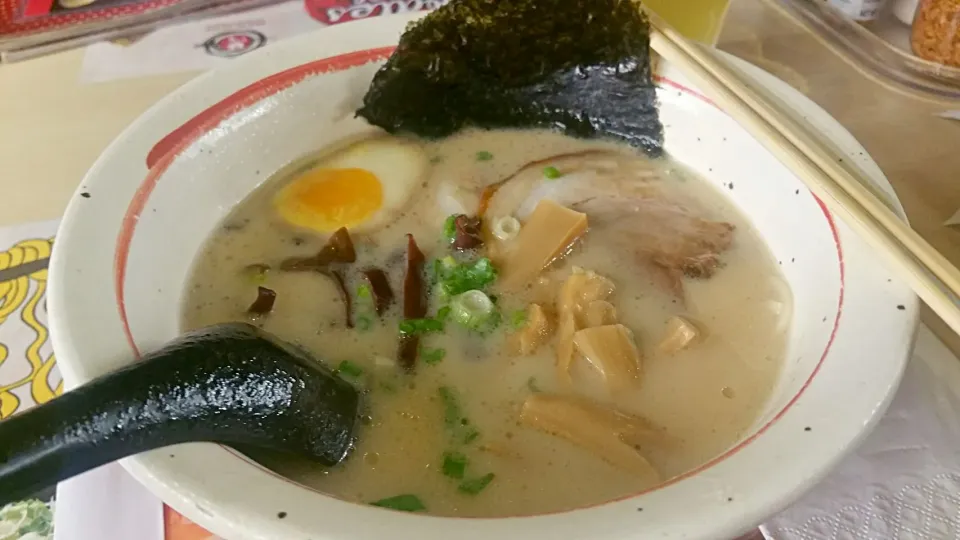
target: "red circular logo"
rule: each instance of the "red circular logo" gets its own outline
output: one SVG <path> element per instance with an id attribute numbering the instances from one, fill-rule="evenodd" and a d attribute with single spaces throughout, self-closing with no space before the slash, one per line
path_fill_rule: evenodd
<path id="1" fill-rule="evenodd" d="M 225 32 L 214 35 L 202 44 L 208 54 L 220 57 L 236 57 L 261 47 L 266 43 L 266 36 L 256 31 L 249 30 L 245 31 Z"/>

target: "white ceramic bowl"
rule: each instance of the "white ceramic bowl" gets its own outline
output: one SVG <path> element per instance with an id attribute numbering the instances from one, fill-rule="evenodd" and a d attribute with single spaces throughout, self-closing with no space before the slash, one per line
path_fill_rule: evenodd
<path id="1" fill-rule="evenodd" d="M 885 408 L 898 382 L 910 348 L 918 305 L 909 289 L 889 275 L 860 239 L 828 213 L 809 191 L 740 127 L 689 86 L 675 70 L 666 65 L 660 95 L 668 151 L 718 185 L 752 220 L 781 264 L 796 301 L 785 369 L 765 410 L 748 437 L 708 463 L 649 492 L 581 510 L 524 518 L 462 520 L 396 513 L 340 501 L 285 480 L 216 444 L 191 444 L 154 451 L 125 460 L 124 466 L 171 506 L 224 538 L 306 540 L 495 538 L 621 540 L 640 538 L 728 538 L 744 531 L 789 503 L 815 482 L 865 435 Z M 155 348 L 176 335 L 183 284 L 201 244 L 230 209 L 273 172 L 296 157 L 371 129 L 352 114 L 375 70 L 391 51 L 408 18 L 390 17 L 328 28 L 312 35 L 280 43 L 197 79 L 154 106 L 109 147 L 85 178 L 63 219 L 51 268 L 50 306 L 55 350 L 66 382 L 72 387 L 131 362 L 139 352 Z M 794 105 L 885 189 L 890 190 L 880 171 L 853 138 L 816 106 L 771 76 L 740 62 L 742 68 Z"/>

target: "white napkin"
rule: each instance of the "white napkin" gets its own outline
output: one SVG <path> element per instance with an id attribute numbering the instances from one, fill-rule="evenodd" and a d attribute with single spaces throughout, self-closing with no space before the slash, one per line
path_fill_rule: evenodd
<path id="1" fill-rule="evenodd" d="M 926 327 L 920 327 L 916 348 L 899 390 L 888 412 L 861 447 L 800 501 L 761 527 L 765 536 L 772 540 L 946 540 L 960 538 L 960 363 Z M 842 396 L 837 396 L 838 406 L 842 406 Z"/>
<path id="2" fill-rule="evenodd" d="M 54 519 L 54 540 L 164 540 L 163 506 L 161 502 L 131 476 L 117 463 L 111 463 L 73 478 L 58 485 L 56 497 L 57 504 Z"/>

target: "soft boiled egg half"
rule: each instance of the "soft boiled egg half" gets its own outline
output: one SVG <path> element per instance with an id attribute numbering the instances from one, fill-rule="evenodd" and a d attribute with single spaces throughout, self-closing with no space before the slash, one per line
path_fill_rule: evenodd
<path id="1" fill-rule="evenodd" d="M 315 166 L 291 179 L 278 191 L 273 200 L 274 208 L 284 220 L 292 225 L 324 233 L 334 232 L 343 226 L 357 232 L 375 230 L 389 223 L 403 208 L 415 189 L 420 185 L 429 165 L 427 157 L 417 143 L 388 137 L 360 141 L 320 159 Z"/>

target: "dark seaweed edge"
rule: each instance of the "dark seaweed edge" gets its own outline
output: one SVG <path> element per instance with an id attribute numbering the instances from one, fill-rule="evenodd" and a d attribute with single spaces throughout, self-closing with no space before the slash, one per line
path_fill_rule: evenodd
<path id="1" fill-rule="evenodd" d="M 650 59 L 650 27 L 636 0 L 455 0 L 407 27 L 396 50 L 375 76 L 357 115 L 391 133 L 409 133 L 430 139 L 446 137 L 466 127 L 492 128 L 547 128 L 580 138 L 610 137 L 640 148 L 654 156 L 662 154 L 663 138 Z"/>

